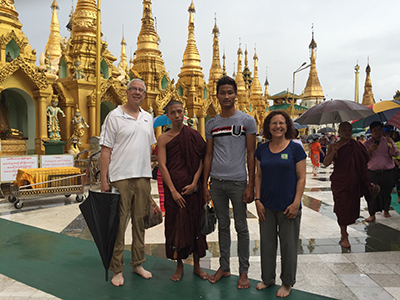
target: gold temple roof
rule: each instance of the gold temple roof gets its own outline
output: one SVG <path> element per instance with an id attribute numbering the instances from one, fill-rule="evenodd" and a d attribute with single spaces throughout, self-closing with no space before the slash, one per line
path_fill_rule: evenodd
<path id="1" fill-rule="evenodd" d="M 194 19 L 195 7 L 192 1 L 188 9 L 189 15 L 188 36 L 187 45 L 183 57 L 181 71 L 179 78 L 184 73 L 188 71 L 191 72 L 197 72 L 202 74 L 202 68 L 200 65 L 201 60 L 200 59 L 200 55 L 196 45 L 194 30 L 195 30 Z"/>
<path id="2" fill-rule="evenodd" d="M 22 27 L 22 24 L 19 22 L 18 17 L 19 15 L 15 9 L 14 2 L 14 0 L 0 0 L 0 22 L 4 24 L 10 25 L 19 29 L 23 28 Z"/>
<path id="3" fill-rule="evenodd" d="M 45 50 L 46 54 L 48 53 L 50 54 L 50 58 L 51 60 L 58 59 L 61 55 L 61 50 L 60 43 L 61 39 L 59 22 L 57 14 L 57 9 L 59 9 L 59 7 L 56 0 L 53 0 L 53 2 L 51 6 L 52 10 L 52 15 L 50 29 L 50 33 L 48 41 Z"/>
<path id="4" fill-rule="evenodd" d="M 75 11 L 73 14 L 72 35 L 76 35 L 76 36 L 80 35 L 91 36 L 96 37 L 96 30 L 97 26 L 96 22 L 97 18 L 97 6 L 95 0 L 78 0 Z"/>
<path id="5" fill-rule="evenodd" d="M 217 26 L 217 22 L 215 18 L 215 24 L 212 32 L 213 34 L 213 51 L 212 64 L 210 69 L 209 78 L 209 84 L 214 83 L 212 82 L 216 81 L 223 76 L 223 73 L 220 62 L 219 47 L 219 30 Z"/>
<path id="6" fill-rule="evenodd" d="M 369 63 L 368 64 L 366 68 L 366 77 L 364 89 L 362 104 L 366 106 L 369 106 L 375 103 L 374 96 L 372 90 L 372 84 L 370 75 L 371 69 Z"/>
<path id="7" fill-rule="evenodd" d="M 322 88 L 320 84 L 317 72 L 316 65 L 316 59 L 315 50 L 317 46 L 317 45 L 314 39 L 314 31 L 312 34 L 312 38 L 311 42 L 309 46 L 311 52 L 311 56 L 310 59 L 311 63 L 308 80 L 307 81 L 306 86 L 304 90 L 304 100 L 308 100 L 313 99 L 320 100 L 324 99 L 324 96 Z"/>

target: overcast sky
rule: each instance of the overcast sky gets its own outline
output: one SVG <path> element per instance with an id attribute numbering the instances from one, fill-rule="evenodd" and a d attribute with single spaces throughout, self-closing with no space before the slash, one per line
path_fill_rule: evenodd
<path id="1" fill-rule="evenodd" d="M 280 0 L 193 0 L 196 8 L 195 21 L 195 36 L 201 60 L 201 64 L 207 83 L 212 59 L 212 31 L 216 14 L 220 34 L 221 66 L 223 50 L 225 49 L 227 73 L 232 76 L 237 59 L 237 51 L 241 40 L 243 53 L 247 44 L 249 55 L 249 66 L 253 73 L 253 58 L 255 44 L 259 61 L 259 69 L 260 81 L 263 86 L 267 73 L 270 94 L 275 94 L 287 89 L 292 92 L 292 82 L 293 72 L 305 61 L 309 64 L 309 48 L 312 32 L 311 28 L 314 23 L 314 36 L 317 43 L 317 69 L 320 82 L 327 99 L 343 99 L 354 100 L 355 84 L 354 66 L 358 63 L 360 67 L 360 102 L 362 98 L 366 74 L 365 70 L 369 56 L 373 93 L 376 101 L 392 99 L 396 90 L 400 90 L 400 0 Z M 157 31 L 161 39 L 160 48 L 166 69 L 171 77 L 177 81 L 188 36 L 188 24 L 190 0 L 152 0 L 153 15 L 157 21 Z M 128 56 L 136 50 L 137 37 L 140 30 L 143 7 L 141 0 L 101 0 L 103 39 L 107 41 L 109 50 L 120 61 L 122 30 L 123 24 Z M 50 6 L 53 0 L 15 0 L 15 6 L 25 34 L 38 53 L 37 58 L 46 45 L 50 31 L 51 11 Z M 61 37 L 70 37 L 66 27 L 72 5 L 76 6 L 77 0 L 57 0 L 60 7 L 58 13 Z M 301 93 L 305 87 L 309 70 L 296 73 L 296 94 Z"/>

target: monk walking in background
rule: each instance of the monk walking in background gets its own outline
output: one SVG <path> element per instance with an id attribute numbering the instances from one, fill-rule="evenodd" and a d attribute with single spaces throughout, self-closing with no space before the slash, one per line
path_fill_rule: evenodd
<path id="1" fill-rule="evenodd" d="M 368 154 L 364 146 L 359 142 L 352 139 L 352 128 L 351 124 L 347 122 L 343 122 L 339 126 L 338 132 L 340 136 L 340 140 L 329 146 L 328 150 L 328 154 L 324 160 L 324 165 L 328 166 L 334 161 L 334 170 L 330 178 L 331 182 L 331 188 L 334 200 L 334 211 L 337 216 L 337 221 L 340 227 L 341 235 L 341 239 L 340 243 L 342 247 L 347 248 L 351 247 L 348 239 L 347 226 L 354 223 L 360 217 L 360 197 L 364 196 L 368 202 L 371 198 L 371 186 L 368 174 L 367 165 L 369 158 Z"/>
<path id="2" fill-rule="evenodd" d="M 165 200 L 164 204 L 166 213 L 165 218 L 166 256 L 170 259 L 177 260 L 177 269 L 170 279 L 174 281 L 179 281 L 184 273 L 182 259 L 187 258 L 192 252 L 194 259 L 194 273 L 203 279 L 208 279 L 208 274 L 200 268 L 200 257 L 204 257 L 207 249 L 207 245 L 205 237 L 200 231 L 200 218 L 204 202 L 201 177 L 203 168 L 203 159 L 205 155 L 206 145 L 200 134 L 196 131 L 183 124 L 184 114 L 182 103 L 178 101 L 172 100 L 167 106 L 167 115 L 172 123 L 172 129 L 160 136 L 158 142 L 159 150 L 158 155 L 159 169 L 162 175 L 164 183 Z"/>

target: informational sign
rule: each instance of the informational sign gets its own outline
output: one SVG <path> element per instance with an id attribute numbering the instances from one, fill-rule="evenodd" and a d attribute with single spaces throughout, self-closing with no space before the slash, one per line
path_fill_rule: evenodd
<path id="1" fill-rule="evenodd" d="M 0 183 L 9 182 L 13 182 L 16 178 L 18 169 L 25 169 L 38 168 L 38 155 L 33 155 L 31 156 L 16 156 L 4 157 L 0 157 Z"/>
<path id="2" fill-rule="evenodd" d="M 40 166 L 41 168 L 60 167 L 73 167 L 74 165 L 74 160 L 73 155 L 69 155 L 67 154 L 65 155 L 41 155 L 40 158 Z"/>

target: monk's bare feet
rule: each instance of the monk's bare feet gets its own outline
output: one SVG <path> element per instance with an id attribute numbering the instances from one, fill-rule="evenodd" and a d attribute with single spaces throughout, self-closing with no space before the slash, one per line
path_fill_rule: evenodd
<path id="1" fill-rule="evenodd" d="M 198 266 L 194 266 L 193 271 L 196 275 L 198 275 L 201 279 L 205 280 L 209 278 L 211 276 L 208 273 L 201 269 L 199 265 Z"/>
<path id="2" fill-rule="evenodd" d="M 262 290 L 270 286 L 275 285 L 275 280 L 273 283 L 269 284 L 265 284 L 265 283 L 261 281 L 262 282 L 259 282 L 256 286 L 257 290 Z"/>
<path id="3" fill-rule="evenodd" d="M 343 237 L 342 237 L 340 241 L 340 243 L 341 247 L 346 248 L 351 248 L 351 245 L 350 244 L 347 236 Z"/>
<path id="4" fill-rule="evenodd" d="M 251 286 L 250 282 L 246 273 L 240 273 L 240 274 L 237 287 L 239 289 L 246 289 L 250 287 Z"/>
<path id="5" fill-rule="evenodd" d="M 371 222 L 375 221 L 376 218 L 374 214 L 373 216 L 371 216 L 365 219 L 366 222 Z"/>
<path id="6" fill-rule="evenodd" d="M 180 281 L 180 279 L 181 279 L 184 272 L 183 269 L 183 265 L 182 261 L 178 262 L 177 268 L 176 272 L 169 278 L 173 281 Z"/>
<path id="7" fill-rule="evenodd" d="M 231 273 L 229 272 L 231 271 L 226 272 L 221 270 L 222 269 L 218 269 L 216 273 L 210 276 L 209 276 L 208 280 L 212 283 L 214 283 L 218 281 L 223 277 L 229 277 Z"/>
<path id="8" fill-rule="evenodd" d="M 383 214 L 385 218 L 387 218 L 391 217 L 390 213 L 388 211 L 384 211 L 384 214 Z"/>
<path id="9" fill-rule="evenodd" d="M 124 280 L 122 272 L 118 272 L 120 273 L 114 273 L 112 278 L 111 283 L 115 286 L 122 286 L 124 284 Z"/>
<path id="10" fill-rule="evenodd" d="M 141 276 L 141 277 L 145 279 L 149 279 L 152 278 L 152 273 L 146 270 L 141 266 L 143 265 L 137 265 L 132 268 L 132 272 L 137 274 Z"/>
<path id="11" fill-rule="evenodd" d="M 285 284 L 283 282 L 282 285 L 277 292 L 276 296 L 279 297 L 286 297 L 290 294 L 291 288 L 292 287 Z"/>

